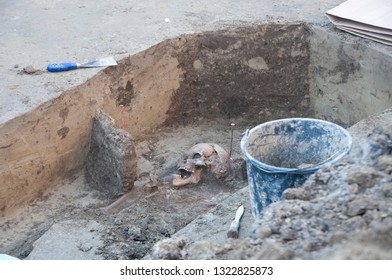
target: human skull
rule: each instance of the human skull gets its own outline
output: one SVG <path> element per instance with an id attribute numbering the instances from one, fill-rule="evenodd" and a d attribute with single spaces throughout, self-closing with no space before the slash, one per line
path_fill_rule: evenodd
<path id="1" fill-rule="evenodd" d="M 182 186 L 191 183 L 195 184 L 199 182 L 204 171 L 208 171 L 218 178 L 224 177 L 228 172 L 230 168 L 230 161 L 229 156 L 225 150 L 215 143 L 199 143 L 188 150 L 184 158 L 179 163 L 177 167 L 177 173 L 173 177 L 173 186 Z"/>

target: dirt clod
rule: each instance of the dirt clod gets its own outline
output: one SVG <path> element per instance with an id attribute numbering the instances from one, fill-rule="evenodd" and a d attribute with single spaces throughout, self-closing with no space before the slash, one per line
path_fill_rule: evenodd
<path id="1" fill-rule="evenodd" d="M 282 193 L 284 199 L 289 200 L 297 199 L 300 200 L 304 200 L 306 201 L 310 199 L 309 194 L 307 191 L 301 188 L 289 188 L 284 191 L 283 194 Z"/>

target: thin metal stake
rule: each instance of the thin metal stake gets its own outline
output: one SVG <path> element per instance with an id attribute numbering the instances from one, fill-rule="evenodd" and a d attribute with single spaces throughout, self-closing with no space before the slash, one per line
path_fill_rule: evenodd
<path id="1" fill-rule="evenodd" d="M 121 116 L 121 120 L 122 132 L 123 138 L 125 138 L 125 122 L 124 109 L 124 105 L 120 105 Z"/>
<path id="2" fill-rule="evenodd" d="M 231 159 L 232 150 L 233 140 L 233 133 L 235 125 L 235 123 L 232 123 L 230 124 L 231 128 L 231 138 L 230 147 L 229 158 Z"/>

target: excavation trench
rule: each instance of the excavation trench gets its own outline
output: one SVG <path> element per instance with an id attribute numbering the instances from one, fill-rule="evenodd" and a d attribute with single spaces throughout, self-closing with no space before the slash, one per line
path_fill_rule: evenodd
<path id="1" fill-rule="evenodd" d="M 317 117 L 348 127 L 369 116 L 392 106 L 392 100 L 387 73 L 391 71 L 391 58 L 376 49 L 344 41 L 332 31 L 315 26 L 294 23 L 259 26 L 182 36 L 167 40 L 144 51 L 121 60 L 118 66 L 106 68 L 84 84 L 65 92 L 59 97 L 42 105 L 33 111 L 8 122 L 0 127 L 1 178 L 0 199 L 2 237 L 0 251 L 24 258 L 80 258 L 95 259 L 142 258 L 157 240 L 170 236 L 247 184 L 243 171 L 243 161 L 239 146 L 242 131 L 266 121 L 290 117 Z M 109 193 L 88 183 L 85 175 L 91 153 L 106 158 L 99 149 L 93 149 L 94 121 L 103 113 L 113 119 L 113 131 L 104 137 L 114 137 L 118 143 L 123 141 L 123 127 L 135 153 L 127 159 L 135 164 L 127 167 L 134 172 L 123 187 Z M 198 184 L 175 187 L 169 184 L 178 162 L 186 151 L 194 145 L 202 142 L 218 144 L 231 155 L 231 173 L 221 180 L 207 175 Z M 33 245 L 40 236 L 46 236 L 46 241 L 39 240 Z M 117 199 L 130 188 L 123 198 Z"/>

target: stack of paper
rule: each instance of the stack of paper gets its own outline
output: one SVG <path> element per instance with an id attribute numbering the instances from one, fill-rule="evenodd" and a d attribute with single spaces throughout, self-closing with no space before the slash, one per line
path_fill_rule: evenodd
<path id="1" fill-rule="evenodd" d="M 349 0 L 326 12 L 327 16 L 336 27 L 340 29 L 361 37 L 367 38 L 378 42 L 392 46 L 392 0 Z"/>

